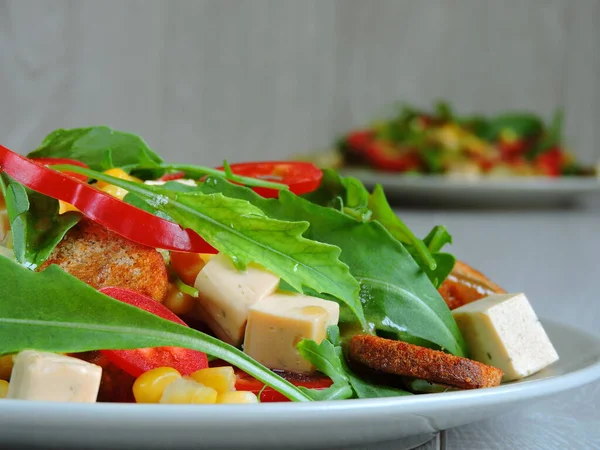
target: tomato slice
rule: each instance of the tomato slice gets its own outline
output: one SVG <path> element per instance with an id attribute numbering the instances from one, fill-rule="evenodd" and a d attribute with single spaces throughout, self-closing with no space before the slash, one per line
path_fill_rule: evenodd
<path id="1" fill-rule="evenodd" d="M 189 375 L 197 370 L 208 368 L 208 360 L 206 354 L 195 350 L 175 347 L 156 347 L 125 350 L 100 350 L 103 355 L 116 366 L 132 376 L 136 377 L 149 370 L 160 367 L 173 367 L 183 375 Z M 164 306 L 152 299 L 132 290 L 114 287 L 105 287 L 99 291 L 120 301 L 145 310 L 158 316 L 176 323 L 187 326 L 181 319 Z"/>
<path id="2" fill-rule="evenodd" d="M 366 156 L 370 164 L 377 169 L 387 171 L 401 172 L 420 169 L 421 163 L 418 154 L 412 149 L 407 147 L 401 148 L 381 141 L 371 143 L 366 150 Z"/>
<path id="3" fill-rule="evenodd" d="M 88 165 L 80 161 L 72 159 L 64 158 L 41 157 L 39 158 L 31 158 L 31 160 L 43 165 L 48 166 L 62 164 L 68 164 L 75 165 L 80 167 L 89 168 Z M 72 172 L 62 172 L 65 174 L 85 182 L 88 180 L 87 176 L 85 175 Z"/>
<path id="4" fill-rule="evenodd" d="M 254 393 L 258 396 L 260 393 L 260 402 L 288 402 L 290 400 L 280 393 L 269 387 L 264 388 L 265 384 L 260 381 L 240 370 L 236 368 L 236 390 L 245 391 L 250 391 Z M 332 385 L 332 380 L 328 377 L 324 375 L 302 375 L 289 372 L 277 371 L 277 374 L 281 376 L 296 386 L 301 386 L 313 389 L 325 389 Z"/>
<path id="5" fill-rule="evenodd" d="M 312 163 L 305 162 L 268 161 L 266 162 L 257 162 L 237 163 L 230 166 L 233 173 L 237 175 L 285 184 L 289 186 L 290 191 L 297 195 L 305 194 L 313 191 L 319 187 L 324 172 Z M 270 188 L 258 187 L 253 187 L 253 191 L 266 198 L 277 198 L 279 194 L 279 190 Z M 221 166 L 218 170 L 224 170 Z"/>
<path id="6" fill-rule="evenodd" d="M 50 197 L 70 203 L 77 208 L 87 217 L 126 238 L 143 245 L 161 249 L 200 253 L 215 253 L 214 249 L 194 231 L 182 228 L 177 224 L 161 218 L 126 203 L 89 185 L 85 182 L 44 166 L 32 160 L 18 154 L 0 144 L 0 169 L 27 187 Z"/>
<path id="7" fill-rule="evenodd" d="M 181 171 L 177 171 L 175 172 L 167 173 L 160 177 L 158 181 L 164 181 L 166 182 L 180 179 L 184 178 L 185 174 L 185 173 Z"/>

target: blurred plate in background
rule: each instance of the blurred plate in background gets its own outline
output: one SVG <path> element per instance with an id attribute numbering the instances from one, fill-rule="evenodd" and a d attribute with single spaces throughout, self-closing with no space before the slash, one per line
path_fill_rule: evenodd
<path id="1" fill-rule="evenodd" d="M 378 183 L 382 185 L 387 195 L 394 201 L 409 206 L 432 206 L 490 208 L 554 207 L 573 204 L 582 196 L 600 192 L 600 179 L 596 177 L 566 177 L 556 178 L 534 177 L 496 178 L 485 177 L 471 178 L 465 177 L 422 175 L 406 175 L 382 172 L 365 169 L 344 168 L 339 171 L 344 176 L 358 177 L 368 188 Z"/>

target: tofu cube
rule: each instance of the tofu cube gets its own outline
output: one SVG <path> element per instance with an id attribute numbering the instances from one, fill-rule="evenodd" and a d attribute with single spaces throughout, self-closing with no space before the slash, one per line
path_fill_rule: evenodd
<path id="1" fill-rule="evenodd" d="M 306 338 L 320 343 L 326 336 L 327 327 L 337 324 L 339 319 L 339 305 L 334 302 L 304 295 L 291 293 L 279 292 L 257 302 L 251 307 L 245 334 L 244 347 L 244 352 L 269 368 L 285 370 L 300 373 L 308 373 L 315 370 L 313 365 L 301 357 L 296 347 L 299 342 Z"/>
<path id="2" fill-rule="evenodd" d="M 559 359 L 558 355 L 525 295 L 521 293 L 515 294 L 494 294 L 451 311 L 471 351 L 471 357 L 478 361 L 498 368 L 504 371 L 503 381 L 510 381 L 520 379 L 535 373 Z"/>
<path id="3" fill-rule="evenodd" d="M 240 346 L 242 342 L 249 310 L 252 305 L 263 298 L 275 292 L 279 284 L 280 278 L 264 269 L 249 265 L 245 271 L 238 271 L 228 257 L 222 253 L 209 260 L 199 273 L 195 281 L 195 287 L 199 292 L 199 306 L 200 314 L 210 327 L 218 338 L 235 346 Z"/>
<path id="4" fill-rule="evenodd" d="M 42 352 L 31 350 L 25 350 L 17 354 L 15 358 L 7 398 L 14 399 L 62 402 L 84 402 L 91 403 L 96 402 L 101 380 L 102 371 L 101 367 L 76 358 L 53 353 Z"/>

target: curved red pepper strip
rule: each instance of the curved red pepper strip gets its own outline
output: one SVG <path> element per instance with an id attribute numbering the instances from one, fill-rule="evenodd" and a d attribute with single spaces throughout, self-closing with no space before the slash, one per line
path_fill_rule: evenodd
<path id="1" fill-rule="evenodd" d="M 31 189 L 53 198 L 67 202 L 78 208 L 85 216 L 124 237 L 140 244 L 160 249 L 199 253 L 216 253 L 215 249 L 192 230 L 181 228 L 178 224 L 161 218 L 128 204 L 77 179 L 43 166 L 0 145 L 0 169 L 16 180 Z"/>

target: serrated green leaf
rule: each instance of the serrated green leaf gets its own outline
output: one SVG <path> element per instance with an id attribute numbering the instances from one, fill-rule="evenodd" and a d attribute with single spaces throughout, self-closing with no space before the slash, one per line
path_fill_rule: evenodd
<path id="1" fill-rule="evenodd" d="M 310 224 L 302 220 L 284 220 L 268 217 L 262 210 L 243 199 L 229 198 L 218 192 L 204 193 L 201 189 L 189 190 L 176 182 L 168 186 L 152 186 L 131 182 L 81 168 L 73 169 L 96 179 L 100 179 L 128 190 L 137 203 L 141 198 L 155 211 L 165 214 L 183 227 L 192 229 L 215 248 L 229 256 L 239 270 L 253 262 L 278 275 L 297 291 L 302 292 L 305 286 L 318 292 L 332 295 L 350 308 L 362 325 L 366 327 L 363 310 L 358 297 L 359 284 L 350 273 L 348 266 L 339 260 L 340 249 L 333 245 L 309 239 L 303 236 Z M 213 184 L 210 177 L 202 186 Z"/>

